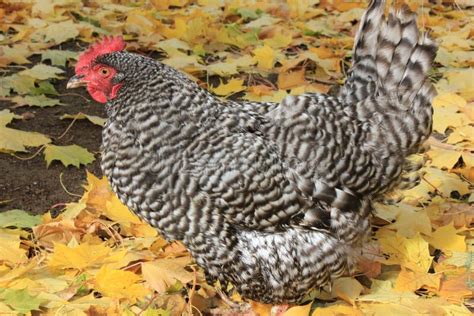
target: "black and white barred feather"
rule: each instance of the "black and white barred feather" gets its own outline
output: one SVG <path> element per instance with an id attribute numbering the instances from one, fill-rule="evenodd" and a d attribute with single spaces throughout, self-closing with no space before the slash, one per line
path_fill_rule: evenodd
<path id="1" fill-rule="evenodd" d="M 414 15 L 406 9 L 390 13 L 387 21 L 384 16 L 385 2 L 374 0 L 362 19 L 356 39 L 351 72 L 339 95 L 335 97 L 319 94 L 286 97 L 280 104 L 223 101 L 204 90 L 180 72 L 149 58 L 125 52 L 116 52 L 98 57 L 97 62 L 114 67 L 120 75 L 123 85 L 117 97 L 107 103 L 108 119 L 103 134 L 103 152 L 102 167 L 113 189 L 127 206 L 159 230 L 166 238 L 183 241 L 211 280 L 218 280 L 223 284 L 231 282 L 244 297 L 269 303 L 294 302 L 300 299 L 312 288 L 323 287 L 352 268 L 355 253 L 368 232 L 372 201 L 401 181 L 402 173 L 407 168 L 406 157 L 419 151 L 431 130 L 431 100 L 435 91 L 426 76 L 436 52 L 436 45 L 426 35 L 420 38 Z"/>

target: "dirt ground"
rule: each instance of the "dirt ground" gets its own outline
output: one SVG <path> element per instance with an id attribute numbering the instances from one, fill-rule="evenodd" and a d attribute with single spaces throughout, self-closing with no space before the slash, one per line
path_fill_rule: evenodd
<path id="1" fill-rule="evenodd" d="M 56 140 L 68 127 L 73 120 L 59 120 L 63 114 L 75 114 L 79 112 L 105 117 L 104 106 L 91 100 L 84 89 L 66 90 L 66 84 L 69 77 L 73 75 L 73 67 L 66 67 L 63 80 L 57 80 L 54 84 L 56 89 L 60 94 L 59 98 L 65 105 L 45 108 L 33 107 L 10 108 L 12 103 L 0 100 L 0 111 L 6 108 L 19 115 L 30 112 L 31 119 L 15 120 L 8 126 L 20 130 L 40 132 L 47 135 L 54 140 L 55 145 L 69 145 L 76 144 L 86 148 L 95 155 L 96 159 L 93 163 L 79 169 L 73 166 L 65 167 L 58 161 L 53 161 L 48 169 L 42 153 L 31 159 L 22 160 L 6 153 L 0 153 L 0 212 L 12 209 L 20 209 L 35 213 L 43 213 L 49 211 L 54 205 L 77 200 L 77 197 L 66 192 L 65 188 L 71 193 L 82 195 L 84 182 L 86 175 L 86 170 L 101 177 L 100 160 L 101 127 L 93 124 L 86 120 L 77 120 L 60 140 Z M 38 150 L 30 147 L 30 153 L 17 153 L 17 156 L 30 157 Z M 31 58 L 33 65 L 36 59 Z"/>

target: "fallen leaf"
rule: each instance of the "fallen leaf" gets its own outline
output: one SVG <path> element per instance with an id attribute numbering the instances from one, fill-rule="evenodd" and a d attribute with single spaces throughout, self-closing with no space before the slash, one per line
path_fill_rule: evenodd
<path id="1" fill-rule="evenodd" d="M 463 229 L 456 229 L 453 225 L 453 223 L 449 223 L 451 224 L 437 228 L 430 236 L 426 236 L 425 239 L 433 246 L 438 249 L 445 251 L 466 251 L 465 236 L 458 235 L 458 233 L 463 231 Z"/>
<path id="2" fill-rule="evenodd" d="M 384 228 L 377 231 L 377 235 L 382 251 L 389 257 L 381 261 L 383 264 L 396 264 L 408 268 L 413 271 L 420 272 L 427 272 L 431 265 L 432 259 L 429 252 L 428 243 L 418 234 L 411 238 L 406 238 L 385 228 Z"/>
<path id="3" fill-rule="evenodd" d="M 41 61 L 50 60 L 52 65 L 59 66 L 66 66 L 66 62 L 69 60 L 76 60 L 78 57 L 78 53 L 76 52 L 61 50 L 46 50 L 41 53 Z"/>
<path id="4" fill-rule="evenodd" d="M 255 62 L 257 62 L 257 66 L 267 70 L 272 69 L 275 61 L 275 53 L 273 49 L 269 46 L 268 45 L 264 45 L 264 46 L 257 48 L 253 50 L 254 58 Z"/>
<path id="5" fill-rule="evenodd" d="M 169 287 L 173 285 L 178 281 L 185 284 L 193 280 L 193 273 L 185 270 L 184 267 L 192 262 L 191 261 L 190 257 L 180 257 L 178 258 L 162 259 L 151 262 L 145 262 L 141 264 L 143 277 L 152 289 L 153 289 L 159 293 L 165 292 Z"/>
<path id="6" fill-rule="evenodd" d="M 113 298 L 124 299 L 128 299 L 132 304 L 135 303 L 138 298 L 142 298 L 150 292 L 139 283 L 140 279 L 140 276 L 128 271 L 110 269 L 103 265 L 95 277 L 95 288 L 104 295 Z"/>
<path id="7" fill-rule="evenodd" d="M 301 69 L 297 71 L 296 71 L 280 73 L 278 76 L 278 88 L 283 90 L 302 85 L 306 83 L 305 76 L 305 69 Z"/>
<path id="8" fill-rule="evenodd" d="M 244 80 L 236 79 L 232 79 L 227 82 L 228 83 L 222 84 L 215 88 L 212 88 L 211 91 L 218 95 L 225 96 L 227 96 L 231 94 L 245 90 L 245 87 L 243 86 Z"/>
<path id="9" fill-rule="evenodd" d="M 35 79 L 44 80 L 52 78 L 61 78 L 57 75 L 65 72 L 61 69 L 56 67 L 50 66 L 43 64 L 38 64 L 27 70 L 24 70 L 18 73 L 18 75 L 31 77 Z"/>
<path id="10" fill-rule="evenodd" d="M 283 313 L 283 316 L 302 316 L 309 315 L 311 308 L 311 303 L 308 304 L 300 306 L 295 306 L 288 309 L 287 311 Z"/>
<path id="11" fill-rule="evenodd" d="M 7 152 L 26 151 L 26 147 L 34 147 L 43 145 L 49 143 L 51 140 L 44 135 L 37 133 L 31 132 L 27 132 L 6 127 L 5 125 L 11 122 L 11 120 L 15 118 L 19 118 L 18 116 L 14 115 L 8 110 L 2 110 L 0 113 L 0 152 Z"/>
<path id="12" fill-rule="evenodd" d="M 61 146 L 47 144 L 44 150 L 44 155 L 48 168 L 53 160 L 59 160 L 65 167 L 72 165 L 79 168 L 81 164 L 86 165 L 94 161 L 95 159 L 94 155 L 84 148 L 77 145 Z"/>
<path id="13" fill-rule="evenodd" d="M 9 262 L 15 264 L 25 263 L 27 261 L 26 250 L 20 247 L 21 242 L 19 234 L 14 232 L 14 231 L 2 229 L 0 232 L 0 261 L 5 262 Z"/>
<path id="14" fill-rule="evenodd" d="M 112 249 L 102 244 L 95 245 L 84 243 L 74 247 L 69 247 L 63 244 L 55 243 L 53 254 L 48 263 L 50 267 L 58 269 L 75 269 L 81 271 L 88 267 L 94 266 L 104 261 L 111 253 Z"/>
<path id="15" fill-rule="evenodd" d="M 29 95 L 25 96 L 16 96 L 11 99 L 17 105 L 14 107 L 28 106 L 49 107 L 58 105 L 62 105 L 61 101 L 59 99 L 55 99 L 49 98 L 44 95 L 38 95 L 32 96 Z"/>
<path id="16" fill-rule="evenodd" d="M 39 215 L 31 215 L 25 211 L 17 209 L 6 211 L 0 213 L 0 227 L 17 227 L 30 228 L 41 223 L 41 219 Z"/>
<path id="17" fill-rule="evenodd" d="M 0 299 L 2 299 L 4 303 L 8 305 L 12 308 L 17 312 L 22 313 L 28 313 L 32 311 L 39 311 L 43 300 L 37 298 L 37 297 L 33 296 L 29 293 L 27 289 L 6 289 L 0 293 Z"/>
<path id="18" fill-rule="evenodd" d="M 419 289 L 424 287 L 432 291 L 436 291 L 439 289 L 442 275 L 441 273 L 436 274 L 419 272 L 414 272 L 404 269 L 402 269 L 398 276 L 395 286 L 395 290 L 400 291 L 414 292 Z"/>
<path id="19" fill-rule="evenodd" d="M 106 119 L 98 116 L 83 114 L 85 113 L 79 112 L 81 113 L 73 114 L 65 114 L 60 117 L 61 120 L 66 119 L 86 119 L 90 121 L 92 123 L 103 127 L 105 125 Z"/>

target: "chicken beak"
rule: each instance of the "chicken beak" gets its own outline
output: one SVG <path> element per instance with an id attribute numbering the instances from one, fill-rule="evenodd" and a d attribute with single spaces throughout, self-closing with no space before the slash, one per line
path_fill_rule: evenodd
<path id="1" fill-rule="evenodd" d="M 72 77 L 71 77 L 68 82 L 66 86 L 67 89 L 77 88 L 78 87 L 85 86 L 87 85 L 87 81 L 83 80 L 83 77 L 85 77 L 80 75 L 76 75 Z"/>

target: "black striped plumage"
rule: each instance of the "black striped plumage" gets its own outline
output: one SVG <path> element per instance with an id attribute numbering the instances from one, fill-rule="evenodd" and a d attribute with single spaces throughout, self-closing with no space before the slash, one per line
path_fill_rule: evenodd
<path id="1" fill-rule="evenodd" d="M 363 18 L 355 45 L 353 66 L 346 83 L 337 97 L 315 94 L 286 97 L 281 104 L 223 101 L 204 90 L 180 72 L 146 57 L 124 52 L 116 52 L 97 57 L 97 63 L 111 66 L 117 70 L 123 85 L 117 97 L 107 103 L 108 119 L 103 135 L 103 154 L 102 167 L 113 189 L 127 206 L 159 230 L 166 238 L 182 241 L 211 278 L 233 283 L 244 297 L 273 303 L 297 301 L 312 288 L 323 286 L 350 270 L 357 249 L 367 233 L 372 201 L 401 181 L 402 172 L 410 170 L 405 157 L 418 152 L 431 131 L 431 101 L 434 91 L 426 76 L 436 51 L 434 43 L 426 37 L 419 38 L 414 16 L 405 9 L 390 13 L 388 23 L 383 16 L 385 2 L 374 0 Z"/>

